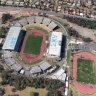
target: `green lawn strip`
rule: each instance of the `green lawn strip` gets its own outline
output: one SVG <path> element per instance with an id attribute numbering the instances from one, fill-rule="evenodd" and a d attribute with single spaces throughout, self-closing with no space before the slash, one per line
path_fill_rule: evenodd
<path id="1" fill-rule="evenodd" d="M 49 32 L 41 27 L 35 26 L 29 26 L 31 27 L 27 27 L 26 30 L 27 32 L 31 32 L 33 30 L 39 30 L 43 32 L 48 35 L 49 33 Z"/>
<path id="2" fill-rule="evenodd" d="M 33 92 L 32 96 L 39 96 L 39 93 L 35 92 Z"/>
<path id="3" fill-rule="evenodd" d="M 57 96 L 57 93 L 55 92 L 49 92 L 47 96 Z"/>
<path id="4" fill-rule="evenodd" d="M 22 60 L 24 59 L 21 60 L 20 52 L 19 54 L 17 51 L 16 56 L 17 60 L 23 64 L 29 64 L 29 65 L 33 64 L 37 64 L 43 61 L 44 60 L 44 56 L 43 58 L 36 61 L 32 63 L 33 62 L 29 62 Z"/>
<path id="5" fill-rule="evenodd" d="M 38 36 L 34 36 L 30 35 L 31 36 L 28 36 L 24 50 L 24 53 L 27 54 L 32 54 L 39 55 L 41 50 L 42 43 L 43 37 Z"/>
<path id="6" fill-rule="evenodd" d="M 79 50 L 75 52 L 71 52 L 75 54 L 83 52 L 87 52 L 95 56 L 96 56 L 96 54 L 91 52 L 92 51 L 86 50 Z"/>
<path id="7" fill-rule="evenodd" d="M 25 17 L 25 19 L 29 16 L 20 16 L 22 17 L 18 17 L 18 20 L 24 19 Z"/>
<path id="8" fill-rule="evenodd" d="M 94 72 L 93 71 L 93 61 L 91 60 L 78 59 L 77 62 L 78 63 L 77 68 L 77 81 L 80 82 L 87 84 L 89 83 L 94 84 L 96 84 L 96 77 Z"/>
<path id="9" fill-rule="evenodd" d="M 70 59 L 71 55 L 71 51 L 69 49 L 67 52 L 67 56 L 68 62 Z"/>

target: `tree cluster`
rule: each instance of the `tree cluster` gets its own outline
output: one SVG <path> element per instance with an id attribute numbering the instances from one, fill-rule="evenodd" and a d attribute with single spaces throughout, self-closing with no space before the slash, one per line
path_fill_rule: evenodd
<path id="1" fill-rule="evenodd" d="M 71 28 L 69 28 L 68 33 L 69 35 L 75 37 L 76 38 L 80 38 L 85 42 L 92 42 L 92 39 L 88 37 L 81 36 L 75 29 Z"/>
<path id="2" fill-rule="evenodd" d="M 80 35 L 75 29 L 71 28 L 69 28 L 68 32 L 70 33 L 67 33 L 71 36 L 79 38 L 77 37 L 80 37 Z"/>
<path id="3" fill-rule="evenodd" d="M 49 91 L 47 94 L 47 96 L 63 96 L 60 91 Z"/>
<path id="4" fill-rule="evenodd" d="M 4 13 L 2 16 L 2 24 L 8 23 L 6 22 L 10 20 L 13 19 L 13 16 L 8 13 Z"/>
<path id="5" fill-rule="evenodd" d="M 13 74 L 9 71 L 4 71 L 4 73 L 3 71 L 1 75 L 3 80 L 2 80 L 1 84 L 3 85 L 8 84 L 13 86 L 18 90 L 22 90 L 28 86 L 29 87 L 42 88 L 46 88 L 48 90 L 57 90 L 61 87 L 64 87 L 65 85 L 65 84 L 58 80 L 54 80 L 46 78 L 42 78 L 38 77 L 39 78 L 27 77 L 26 76 L 19 74 Z"/>
<path id="6" fill-rule="evenodd" d="M 1 27 L 0 30 L 0 38 L 5 38 L 6 35 L 9 29 L 9 27 Z"/>
<path id="7" fill-rule="evenodd" d="M 5 93 L 5 89 L 4 88 L 0 88 L 0 96 L 3 96 Z"/>
<path id="8" fill-rule="evenodd" d="M 0 64 L 0 73 L 4 71 L 4 69 L 3 65 Z"/>
<path id="9" fill-rule="evenodd" d="M 75 23 L 80 26 L 89 28 L 90 29 L 96 29 L 96 20 L 91 20 L 83 18 L 76 17 L 64 16 L 64 18 L 68 20 L 70 22 Z"/>

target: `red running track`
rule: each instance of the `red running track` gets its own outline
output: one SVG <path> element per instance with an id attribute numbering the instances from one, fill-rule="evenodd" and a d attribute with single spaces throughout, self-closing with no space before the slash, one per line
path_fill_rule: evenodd
<path id="1" fill-rule="evenodd" d="M 46 52 L 47 48 L 46 50 L 46 34 L 40 31 L 36 30 L 32 30 L 32 32 L 27 32 L 27 33 L 24 39 L 20 53 L 20 55 L 23 60 L 31 63 L 32 62 L 34 62 L 42 58 Z M 41 51 L 39 55 L 27 54 L 24 53 L 24 50 L 27 39 L 29 36 L 29 35 L 40 36 L 44 37 L 43 38 L 41 49 Z M 33 44 L 33 46 L 34 46 L 34 45 Z"/>
<path id="2" fill-rule="evenodd" d="M 82 56 L 86 59 L 92 60 L 96 61 L 96 56 L 90 53 L 84 52 L 80 52 L 82 53 L 74 54 L 74 58 L 73 65 L 74 63 L 73 68 L 73 76 L 74 78 L 73 83 L 77 89 L 78 90 L 83 93 L 86 94 L 91 94 L 96 92 L 96 85 L 90 84 L 84 84 L 76 81 L 77 75 L 77 59 L 81 57 Z M 90 88 L 91 85 L 93 88 Z M 89 68 L 89 70 L 90 70 L 90 69 Z"/>

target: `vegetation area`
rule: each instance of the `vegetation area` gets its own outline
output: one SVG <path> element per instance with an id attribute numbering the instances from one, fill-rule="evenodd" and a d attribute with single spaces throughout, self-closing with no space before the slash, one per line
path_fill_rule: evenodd
<path id="1" fill-rule="evenodd" d="M 3 96 L 5 93 L 5 89 L 4 88 L 0 88 L 0 96 Z"/>
<path id="2" fill-rule="evenodd" d="M 29 16 L 21 16 L 17 18 L 16 19 L 16 20 L 20 20 L 28 17 Z"/>
<path id="3" fill-rule="evenodd" d="M 45 88 L 50 91 L 52 91 L 53 89 L 53 91 L 57 90 L 61 87 L 64 87 L 66 85 L 64 83 L 58 80 L 54 80 L 46 78 L 42 78 L 38 77 L 38 78 L 27 77 L 23 75 L 19 74 L 14 74 L 14 72 L 10 71 L 3 71 L 1 74 L 2 79 L 1 84 L 2 85 L 6 85 L 10 84 L 8 85 L 13 86 L 17 89 L 15 90 L 22 90 L 26 88 L 27 87 L 41 88 Z"/>
<path id="4" fill-rule="evenodd" d="M 7 33 L 9 29 L 9 27 L 1 27 L 0 30 L 0 38 L 5 38 Z"/>
<path id="5" fill-rule="evenodd" d="M 14 18 L 13 16 L 8 13 L 4 13 L 2 16 L 2 24 L 8 23 L 6 22 Z"/>
<path id="6" fill-rule="evenodd" d="M 47 93 L 47 96 L 63 96 L 60 91 L 51 91 Z"/>
<path id="7" fill-rule="evenodd" d="M 42 43 L 43 37 L 39 36 L 35 36 L 32 35 L 28 36 L 24 50 L 24 53 L 28 54 L 32 54 L 39 55 L 41 50 Z"/>
<path id="8" fill-rule="evenodd" d="M 70 22 L 75 23 L 80 26 L 85 27 L 92 29 L 96 29 L 96 20 L 91 20 L 82 18 L 76 17 L 65 16 L 64 18 L 68 20 Z"/>
<path id="9" fill-rule="evenodd" d="M 96 69 L 95 68 L 96 64 L 95 66 L 92 60 L 78 59 L 77 62 L 78 63 L 77 66 L 77 81 L 80 82 L 87 84 L 89 83 L 94 84 L 96 84 Z M 93 70 L 93 68 L 94 68 L 94 69 Z"/>
<path id="10" fill-rule="evenodd" d="M 92 39 L 87 37 L 81 36 L 75 29 L 71 28 L 69 28 L 68 31 L 69 36 L 72 36 L 78 39 L 79 38 L 80 38 L 85 42 L 92 42 Z"/>
<path id="11" fill-rule="evenodd" d="M 35 92 L 34 92 L 30 95 L 33 96 L 39 96 L 39 93 Z"/>

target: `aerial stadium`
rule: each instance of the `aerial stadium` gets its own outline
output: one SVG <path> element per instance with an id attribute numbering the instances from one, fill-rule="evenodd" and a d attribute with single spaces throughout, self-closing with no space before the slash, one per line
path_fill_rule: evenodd
<path id="1" fill-rule="evenodd" d="M 40 74 L 48 72 L 50 73 L 57 69 L 57 66 L 54 67 L 55 64 L 59 64 L 59 62 L 61 66 L 64 62 L 63 62 L 66 56 L 66 50 L 65 52 L 66 46 L 66 41 L 67 43 L 66 36 L 65 32 L 66 33 L 62 27 L 62 25 L 58 22 L 47 17 L 35 16 L 30 16 L 21 19 L 17 21 L 12 23 L 12 25 L 9 30 L 2 48 L 3 52 L 3 58 L 6 64 L 12 69 L 13 69 L 18 72 L 23 73 L 27 71 L 25 70 L 29 70 L 30 74 Z"/>

